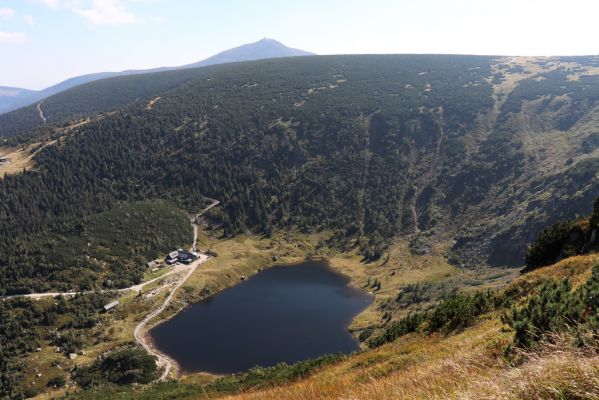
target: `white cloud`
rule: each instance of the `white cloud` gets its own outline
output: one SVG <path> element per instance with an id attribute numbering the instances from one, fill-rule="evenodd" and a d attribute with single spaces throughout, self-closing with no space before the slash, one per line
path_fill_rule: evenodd
<path id="1" fill-rule="evenodd" d="M 30 26 L 34 24 L 34 20 L 32 15 L 24 15 L 23 18 L 26 22 Z"/>
<path id="2" fill-rule="evenodd" d="M 0 18 L 6 18 L 13 17 L 15 14 L 16 13 L 14 9 L 10 8 L 0 8 Z"/>
<path id="3" fill-rule="evenodd" d="M 95 0 L 91 1 L 87 0 L 30 0 L 31 1 L 42 4 L 50 8 L 57 10 L 59 9 L 68 10 L 75 13 L 94 25 L 103 25 L 126 24 L 135 23 L 141 20 L 130 12 L 124 4 L 127 1 L 121 0 Z"/>
<path id="4" fill-rule="evenodd" d="M 76 9 L 75 12 L 90 22 L 95 25 L 124 24 L 134 23 L 138 21 L 137 17 L 127 10 L 127 9 L 122 3 L 117 0 L 94 0 L 92 8 L 82 9 Z"/>
<path id="5" fill-rule="evenodd" d="M 55 9 L 59 8 L 61 5 L 61 1 L 59 0 L 30 0 L 30 1 L 43 4 L 48 7 Z"/>
<path id="6" fill-rule="evenodd" d="M 27 37 L 25 33 L 21 32 L 6 32 L 0 31 L 0 44 L 20 44 L 24 43 L 27 39 Z"/>

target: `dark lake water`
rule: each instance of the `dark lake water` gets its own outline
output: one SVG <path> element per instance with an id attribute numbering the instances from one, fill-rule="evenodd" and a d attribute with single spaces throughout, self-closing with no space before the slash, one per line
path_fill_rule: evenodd
<path id="1" fill-rule="evenodd" d="M 156 347 L 177 361 L 185 372 L 196 372 L 200 371 L 223 374 L 245 371 L 256 365 L 271 366 L 281 362 L 293 363 L 298 361 L 336 352 L 350 353 L 359 349 L 359 345 L 347 329 L 353 317 L 366 308 L 372 301 L 371 296 L 359 289 L 348 286 L 349 279 L 333 271 L 325 261 L 310 261 L 288 266 L 276 266 L 265 270 L 246 281 L 191 306 L 175 317 L 149 331 Z"/>

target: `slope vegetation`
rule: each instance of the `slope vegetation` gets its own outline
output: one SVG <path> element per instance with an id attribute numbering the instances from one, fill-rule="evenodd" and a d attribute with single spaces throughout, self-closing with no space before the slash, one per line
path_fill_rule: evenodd
<path id="1" fill-rule="evenodd" d="M 61 231 L 63 225 L 112 208 L 119 201 L 136 201 L 149 198 L 172 200 L 185 210 L 203 203 L 204 196 L 219 199 L 224 207 L 213 215 L 212 221 L 223 228 L 226 236 L 250 230 L 268 234 L 275 228 L 334 232 L 327 244 L 345 250 L 358 247 L 367 261 L 384 257 L 387 248 L 399 234 L 410 238 L 413 252 L 426 254 L 435 243 L 457 240 L 447 256 L 457 265 L 523 265 L 523 250 L 546 223 L 587 211 L 599 188 L 599 152 L 595 143 L 597 110 L 595 58 L 519 60 L 464 56 L 335 56 L 280 59 L 119 78 L 93 83 L 45 100 L 43 108 L 50 125 L 6 141 L 7 146 L 50 138 L 58 140 L 34 156 L 36 170 L 6 177 L 0 184 L 0 232 L 9 239 L 2 244 L 3 253 L 39 230 Z M 130 104 L 62 134 L 51 121 Z M 34 254 L 26 257 L 35 264 Z"/>
<path id="2" fill-rule="evenodd" d="M 206 381 L 194 376 L 184 378 L 182 382 L 161 384 L 139 389 L 109 386 L 78 394 L 80 398 L 105 398 L 126 399 L 141 398 L 208 399 L 222 398 L 243 400 L 256 399 L 447 399 L 594 399 L 599 396 L 598 320 L 599 270 L 599 256 L 596 252 L 598 242 L 589 242 L 583 254 L 565 258 L 555 264 L 543 266 L 523 275 L 501 290 L 479 292 L 472 294 L 460 293 L 448 296 L 429 312 L 410 315 L 403 320 L 418 320 L 392 338 L 387 334 L 403 324 L 392 323 L 373 337 L 386 339 L 371 342 L 373 348 L 348 357 L 330 356 L 303 362 L 290 366 L 283 364 L 268 368 L 257 367 L 245 373 Z"/>

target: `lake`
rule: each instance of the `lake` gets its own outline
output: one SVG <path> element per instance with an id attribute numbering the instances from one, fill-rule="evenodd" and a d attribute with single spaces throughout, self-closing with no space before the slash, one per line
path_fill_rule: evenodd
<path id="1" fill-rule="evenodd" d="M 348 277 L 334 272 L 325 261 L 307 261 L 298 264 L 277 266 L 264 270 L 251 278 L 189 307 L 178 315 L 151 330 L 150 334 L 157 348 L 178 362 L 184 372 L 208 372 L 216 374 L 227 374 L 245 371 L 256 365 L 271 366 L 281 362 L 291 363 L 332 353 L 341 352 L 347 354 L 359 350 L 359 344 L 347 329 L 353 318 L 372 303 L 372 297 L 363 290 L 350 286 Z"/>

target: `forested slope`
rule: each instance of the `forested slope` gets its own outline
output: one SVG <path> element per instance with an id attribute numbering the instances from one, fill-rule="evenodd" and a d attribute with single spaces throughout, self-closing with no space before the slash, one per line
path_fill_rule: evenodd
<path id="1" fill-rule="evenodd" d="M 40 106 L 48 123 L 60 123 L 68 120 L 114 110 L 134 102 L 143 97 L 149 97 L 177 86 L 197 73 L 182 70 L 149 74 L 124 76 L 111 78 L 80 85 L 35 103 L 0 116 L 0 136 L 14 136 L 45 124 L 38 111 L 38 105 Z"/>
<path id="2" fill-rule="evenodd" d="M 468 56 L 329 56 L 271 60 L 113 79 L 87 85 L 44 100 L 44 111 L 50 122 L 124 106 L 116 112 L 70 131 L 35 157 L 36 169 L 0 181 L 0 234 L 10 238 L 1 245 L 11 247 L 41 230 L 59 231 L 65 223 L 108 210 L 118 202 L 146 199 L 171 199 L 183 207 L 193 207 L 207 196 L 221 200 L 223 209 L 213 216 L 228 235 L 249 230 L 268 234 L 272 229 L 293 227 L 308 231 L 325 229 L 334 232 L 331 243 L 347 249 L 357 245 L 368 260 L 383 256 L 387 244 L 397 235 L 411 235 L 425 241 L 458 239 L 450 258 L 463 265 L 498 264 L 521 265 L 523 249 L 545 223 L 586 211 L 599 190 L 599 155 L 596 144 L 597 104 L 595 59 L 558 60 L 536 59 L 517 60 Z M 32 142 L 52 130 L 51 126 L 26 138 Z M 8 259 L 9 270 L 15 270 L 16 260 Z M 10 276 L 16 282 L 33 276 Z"/>

